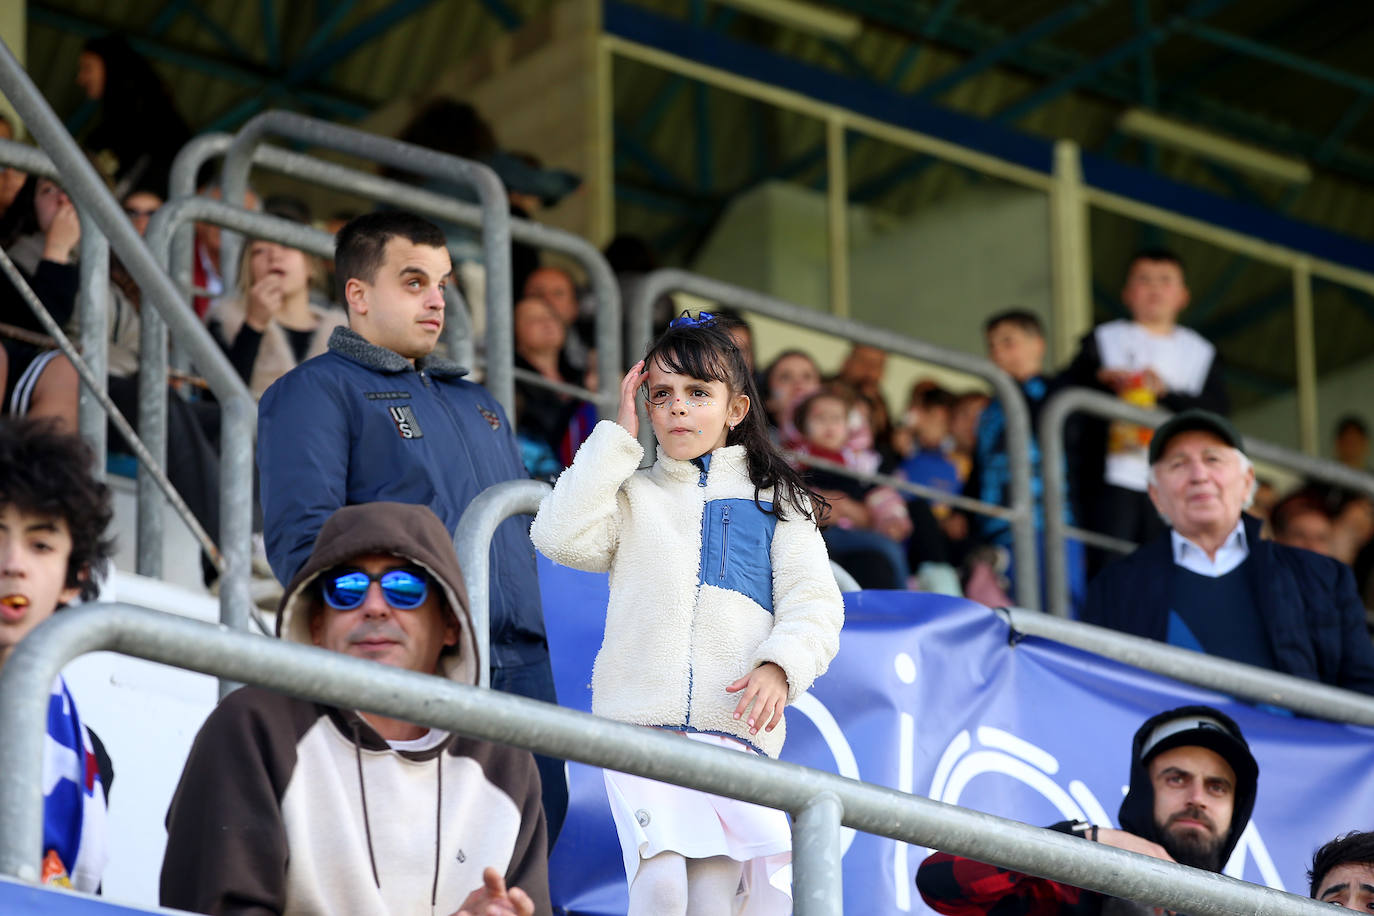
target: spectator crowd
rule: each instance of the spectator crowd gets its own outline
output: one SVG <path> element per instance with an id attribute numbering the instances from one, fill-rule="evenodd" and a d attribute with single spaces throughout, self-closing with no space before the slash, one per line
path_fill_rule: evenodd
<path id="1" fill-rule="evenodd" d="M 533 530 L 546 555 L 615 572 L 604 662 L 593 679 L 606 716 L 667 728 L 674 715 L 630 707 L 631 686 L 671 677 L 635 654 L 661 637 L 625 622 L 654 603 L 670 573 L 642 581 L 682 500 L 703 500 L 695 527 L 666 561 L 720 559 L 720 586 L 675 569 L 699 606 L 734 622 L 727 648 L 697 646 L 698 630 L 684 629 L 689 724 L 697 685 L 718 674 L 724 692 L 701 705 L 723 745 L 776 756 L 783 739 L 772 727 L 835 653 L 843 608 L 828 575 L 815 575 L 826 554 L 864 588 L 937 592 L 1010 606 L 1020 574 L 1012 547 L 1009 413 L 1025 411 L 1033 430 L 1055 392 L 1081 386 L 1175 415 L 1156 430 L 1119 420 L 1070 422 L 1063 468 L 1047 469 L 1034 435 L 1029 450 L 1039 582 L 1044 583 L 1045 474 L 1067 476 L 1063 521 L 1107 537 L 1065 545 L 1071 615 L 1114 630 L 1374 695 L 1374 656 L 1364 608 L 1374 597 L 1374 502 L 1367 493 L 1305 481 L 1283 494 L 1259 476 L 1232 423 L 1216 345 L 1179 322 L 1190 299 L 1184 262 L 1165 248 L 1141 250 L 1124 268 L 1121 317 L 1093 327 L 1061 370 L 1047 366 L 1046 331 L 1035 311 L 999 302 L 983 324 L 986 357 L 1016 385 L 1020 405 L 919 379 L 894 411 L 884 392 L 888 352 L 856 343 L 833 370 L 798 348 L 755 363 L 760 341 L 745 315 L 719 308 L 671 320 L 671 305 L 656 307 L 657 348 L 626 377 L 617 423 L 597 422 L 596 301 L 571 268 L 518 244 L 513 251 L 514 417 L 440 343 L 448 308 L 470 308 L 470 327 L 484 327 L 482 250 L 473 230 L 388 209 L 338 216 L 332 264 L 268 239 L 247 239 L 237 264 L 222 268 L 217 227 L 195 227 L 193 308 L 259 404 L 254 558 L 282 639 L 471 685 L 485 665 L 493 688 L 556 703 L 528 515 L 503 521 L 491 545 L 490 656 L 480 658 L 451 538 L 466 507 L 492 484 L 532 477 L 560 483 Z M 168 814 L 161 902 L 201 912 L 397 912 L 490 913 L 551 913 L 547 861 L 568 804 L 563 762 L 405 722 L 244 688 L 221 703 L 198 734 Z M 10 281 L 0 282 L 0 666 L 25 634 L 66 604 L 94 598 L 109 557 L 110 497 L 77 433 L 78 374 Z M 1258 766 L 1237 724 L 1215 708 L 1189 707 L 1154 715 L 1136 733 L 1119 827 L 1067 822 L 1050 829 L 1218 872 L 1246 827 L 1258 788 Z M 76 80 L 100 112 L 85 144 L 140 235 L 166 198 L 170 161 L 191 134 L 156 74 L 121 38 L 88 41 Z M 705 797 L 731 831 L 767 837 L 768 871 L 733 868 L 719 844 L 677 856 L 627 799 L 666 797 L 608 776 L 621 839 L 651 835 L 654 852 L 625 858 L 634 913 L 713 911 L 664 907 L 662 894 L 714 900 L 740 893 L 751 913 L 787 911 L 765 888 L 789 848 L 786 823 L 763 823 L 746 805 Z M 115 768 L 60 677 L 48 734 L 65 769 L 45 782 L 44 880 L 94 892 L 108 848 L 102 822 Z M 59 180 L 0 172 L 0 244 L 58 326 L 76 327 L 81 219 Z M 940 913 L 1096 913 L 1116 907 L 1101 895 L 937 852 L 920 867 L 919 892 Z M 502 148 L 472 106 L 445 100 L 422 109 L 402 137 L 492 165 L 509 186 L 511 214 L 529 219 L 577 188 L 578 178 Z M 198 379 L 170 377 L 168 475 L 211 536 L 218 535 L 220 408 Z M 114 257 L 108 271 L 108 393 L 125 417 L 138 414 L 141 291 Z M 1374 900 L 1374 839 L 1356 832 L 1320 847 L 1312 864 L 1310 896 L 1358 908 Z M 627 294 L 657 263 L 644 241 L 620 237 L 605 252 Z M 1369 427 L 1353 414 L 1336 425 L 1335 456 L 1351 470 L 1368 471 Z M 301 199 L 250 192 L 242 206 L 303 225 L 318 222 Z M 644 386 L 659 457 L 637 451 L 636 397 Z M 764 564 L 727 582 L 730 532 Z M 426 189 L 465 199 L 469 192 L 430 181 Z M 220 196 L 214 174 L 205 174 L 197 193 Z M 131 451 L 112 426 L 111 451 Z M 1124 558 L 1099 544 L 1129 542 Z"/>

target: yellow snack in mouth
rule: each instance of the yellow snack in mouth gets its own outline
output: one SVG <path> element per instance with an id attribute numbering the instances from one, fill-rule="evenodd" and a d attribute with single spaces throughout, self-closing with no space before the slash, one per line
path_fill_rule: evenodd
<path id="1" fill-rule="evenodd" d="M 0 603 L 13 608 L 23 608 L 29 605 L 29 601 L 25 596 L 17 595 L 10 595 L 0 599 Z"/>

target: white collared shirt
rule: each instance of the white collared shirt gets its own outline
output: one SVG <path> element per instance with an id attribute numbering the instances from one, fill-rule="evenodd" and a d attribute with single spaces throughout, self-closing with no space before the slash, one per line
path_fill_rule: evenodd
<path id="1" fill-rule="evenodd" d="M 1242 519 L 1238 523 L 1216 551 L 1215 558 L 1209 557 L 1206 551 L 1174 530 L 1170 531 L 1174 563 L 1199 575 L 1216 578 L 1223 576 L 1237 568 L 1248 556 L 1249 549 Z"/>

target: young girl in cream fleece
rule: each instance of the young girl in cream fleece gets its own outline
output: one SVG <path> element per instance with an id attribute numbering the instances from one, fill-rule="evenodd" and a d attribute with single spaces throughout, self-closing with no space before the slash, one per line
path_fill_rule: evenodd
<path id="1" fill-rule="evenodd" d="M 723 325 L 706 313 L 677 319 L 622 382 L 618 420 L 600 422 L 541 507 L 531 532 L 535 545 L 555 562 L 590 571 L 610 571 L 610 595 L 604 639 L 592 672 L 593 713 L 617 720 L 675 731 L 692 740 L 777 757 L 784 740 L 783 707 L 806 691 L 836 653 L 844 608 L 816 522 L 823 507 L 770 441 L 751 373 Z M 629 885 L 629 914 L 769 914 L 790 912 L 790 830 L 783 812 L 606 770 L 608 796 L 622 846 Z M 642 471 L 635 398 L 643 386 L 658 447 L 657 462 Z"/>

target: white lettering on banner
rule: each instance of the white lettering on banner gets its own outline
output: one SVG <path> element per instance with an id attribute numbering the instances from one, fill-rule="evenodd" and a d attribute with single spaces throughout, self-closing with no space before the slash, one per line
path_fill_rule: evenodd
<path id="1" fill-rule="evenodd" d="M 932 781 L 929 797 L 950 804 L 958 804 L 965 788 L 977 776 L 994 773 L 1010 777 L 1036 792 L 1056 807 L 1064 819 L 1084 821 L 1105 826 L 1115 825 L 1090 788 L 1079 779 L 1070 779 L 1067 792 L 1051 777 L 1061 769 L 1058 759 L 1042 748 L 1004 730 L 988 726 L 977 726 L 975 730 L 980 748 L 975 750 L 969 729 L 962 730 L 952 739 L 942 755 Z M 1280 890 L 1286 889 L 1255 823 L 1251 821 L 1246 827 L 1223 871 L 1228 876 L 1243 879 L 1247 856 L 1252 857 L 1264 884 Z M 902 889 L 912 876 L 903 869 L 897 871 L 895 888 Z"/>
<path id="2" fill-rule="evenodd" d="M 898 790 L 909 794 L 914 794 L 915 720 L 911 713 L 899 713 L 899 751 Z M 893 872 L 895 905 L 903 912 L 909 912 L 911 908 L 911 882 L 907 880 L 910 873 L 910 845 L 896 840 L 894 844 Z M 909 653 L 901 652 L 894 659 L 894 669 L 900 681 L 908 685 L 915 684 L 918 668 Z"/>

